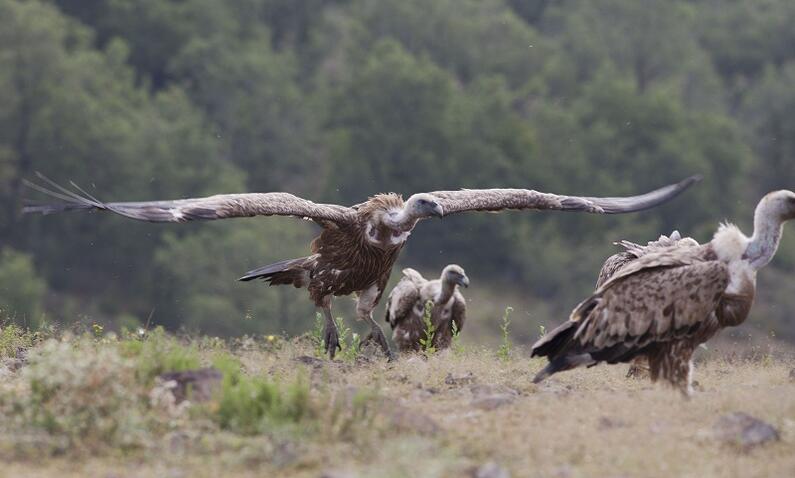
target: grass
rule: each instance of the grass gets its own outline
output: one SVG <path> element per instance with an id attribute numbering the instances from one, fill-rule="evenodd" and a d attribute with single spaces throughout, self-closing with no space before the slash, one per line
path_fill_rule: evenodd
<path id="1" fill-rule="evenodd" d="M 506 355 L 479 346 L 402 356 L 393 364 L 380 359 L 305 362 L 295 359 L 314 354 L 313 340 L 253 337 L 230 341 L 198 337 L 177 338 L 161 331 L 118 337 L 90 330 L 84 335 L 24 341 L 29 361 L 18 370 L 0 369 L 0 456 L 5 476 L 168 476 L 178 472 L 187 476 L 258 476 L 317 477 L 329 472 L 352 477 L 469 476 L 471 469 L 493 460 L 516 477 L 585 476 L 790 476 L 795 465 L 795 382 L 788 376 L 795 365 L 792 355 L 763 351 L 746 359 L 712 348 L 701 353 L 695 373 L 699 392 L 689 401 L 681 399 L 678 392 L 640 380 L 625 378 L 626 366 L 603 366 L 559 374 L 537 386 L 530 381 L 544 361 L 528 359 L 524 348 L 513 344 Z M 780 430 L 781 441 L 744 453 L 710 440 L 709 429 L 718 417 L 739 410 L 769 422 Z M 208 403 L 176 405 L 160 399 L 168 396 L 154 378 L 158 372 L 213 365 L 224 373 L 217 395 Z M 477 406 L 479 398 L 495 394 L 512 398 L 495 409 Z M 472 377 L 457 382 L 449 377 Z"/>

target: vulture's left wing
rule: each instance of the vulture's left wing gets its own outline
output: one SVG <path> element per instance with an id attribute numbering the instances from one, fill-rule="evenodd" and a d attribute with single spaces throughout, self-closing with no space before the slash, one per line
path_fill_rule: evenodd
<path id="1" fill-rule="evenodd" d="M 666 186 L 642 195 L 625 197 L 607 197 L 603 198 L 593 197 L 567 196 L 522 189 L 467 189 L 456 191 L 439 191 L 428 193 L 437 198 L 445 216 L 450 214 L 469 211 L 492 211 L 531 209 L 571 211 L 604 214 L 614 214 L 634 212 L 651 208 L 670 200 L 677 196 L 693 184 L 701 180 L 701 176 L 692 176 L 678 183 Z"/>
<path id="2" fill-rule="evenodd" d="M 133 219 L 151 222 L 173 222 L 178 223 L 197 220 L 213 220 L 240 217 L 267 216 L 291 216 L 309 219 L 322 223 L 328 221 L 339 224 L 351 222 L 356 218 L 355 211 L 342 205 L 320 204 L 283 192 L 228 194 L 215 195 L 207 197 L 161 201 L 133 202 L 101 202 L 72 183 L 79 192 L 69 190 L 40 175 L 41 179 L 49 184 L 49 188 L 33 183 L 26 183 L 29 187 L 45 194 L 63 200 L 61 203 L 26 206 L 22 212 L 48 214 L 73 210 L 99 210 L 112 212 Z"/>

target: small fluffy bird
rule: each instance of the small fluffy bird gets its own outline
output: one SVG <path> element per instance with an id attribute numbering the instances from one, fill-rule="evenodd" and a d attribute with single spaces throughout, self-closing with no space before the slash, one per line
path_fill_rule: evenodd
<path id="1" fill-rule="evenodd" d="M 393 329 L 393 339 L 400 351 L 418 351 L 423 347 L 419 339 L 427 339 L 426 325 L 423 320 L 427 301 L 432 302 L 430 319 L 434 330 L 431 345 L 438 350 L 449 347 L 452 340 L 454 323 L 457 331 L 462 330 L 466 317 L 466 302 L 458 287 L 469 287 L 469 280 L 463 268 L 452 263 L 444 268 L 439 279 L 428 281 L 416 270 L 407 268 L 402 271 L 403 276 L 389 295 L 386 307 L 386 320 Z"/>
<path id="2" fill-rule="evenodd" d="M 678 243 L 647 252 L 615 270 L 594 293 L 575 308 L 568 321 L 537 341 L 532 348 L 531 356 L 546 356 L 550 363 L 533 378 L 536 383 L 557 372 L 604 362 L 611 364 L 634 361 L 638 356 L 648 360 L 652 381 L 663 379 L 687 396 L 691 394 L 692 356 L 695 348 L 708 340 L 723 328 L 740 325 L 747 317 L 755 296 L 757 271 L 769 263 L 776 253 L 781 237 L 784 222 L 795 219 L 795 192 L 782 190 L 767 194 L 756 207 L 754 218 L 754 234 L 748 238 L 733 224 L 721 224 L 710 243 L 699 245 Z"/>

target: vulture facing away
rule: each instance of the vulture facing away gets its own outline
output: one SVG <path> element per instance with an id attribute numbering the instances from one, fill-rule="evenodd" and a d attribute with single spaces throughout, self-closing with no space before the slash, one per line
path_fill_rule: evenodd
<path id="1" fill-rule="evenodd" d="M 427 301 L 433 302 L 430 318 L 434 328 L 434 332 L 431 344 L 437 350 L 448 348 L 452 340 L 454 322 L 457 331 L 461 332 L 466 318 L 466 301 L 457 286 L 468 287 L 469 280 L 461 266 L 451 264 L 444 268 L 439 279 L 428 281 L 416 270 L 409 268 L 402 270 L 403 277 L 389 294 L 386 306 L 386 321 L 393 328 L 393 340 L 401 351 L 419 351 L 423 347 L 419 339 L 426 339 L 426 325 L 423 321 Z"/>
<path id="2" fill-rule="evenodd" d="M 722 328 L 741 324 L 747 317 L 753 302 L 756 286 L 756 272 L 771 261 L 778 247 L 784 222 L 795 218 L 795 192 L 783 190 L 769 193 L 757 205 L 754 217 L 754 234 L 748 238 L 733 224 L 721 224 L 710 243 L 697 246 L 688 241 L 650 250 L 619 268 L 597 288 L 596 292 L 576 307 L 569 320 L 537 341 L 533 346 L 531 356 L 546 356 L 550 362 L 533 380 L 538 382 L 557 372 L 604 362 L 611 363 L 627 362 L 641 356 L 648 360 L 652 381 L 663 379 L 687 395 L 691 393 L 692 354 L 697 346 L 705 342 Z"/>
<path id="3" fill-rule="evenodd" d="M 357 294 L 356 315 L 371 326 L 370 338 L 376 340 L 387 355 L 392 357 L 385 336 L 372 317 L 372 311 L 378 303 L 388 280 L 392 266 L 411 232 L 420 220 L 471 211 L 534 210 L 553 210 L 607 214 L 627 213 L 648 209 L 672 199 L 701 178 L 696 176 L 639 196 L 598 198 L 559 195 L 522 189 L 493 189 L 442 191 L 414 194 L 405 201 L 397 193 L 377 194 L 361 204 L 349 206 L 316 203 L 284 192 L 224 194 L 201 198 L 138 202 L 101 202 L 72 183 L 78 192 L 69 190 L 39 175 L 49 186 L 27 183 L 30 187 L 50 196 L 60 199 L 62 203 L 26 206 L 22 212 L 48 214 L 73 210 L 97 210 L 111 212 L 132 219 L 153 222 L 180 222 L 260 216 L 291 216 L 313 221 L 323 229 L 311 243 L 311 254 L 305 257 L 285 260 L 250 271 L 239 280 L 263 279 L 272 285 L 287 284 L 308 289 L 310 297 L 323 311 L 325 318 L 324 338 L 327 351 L 332 359 L 338 347 L 338 335 L 330 308 L 332 296 Z"/>
<path id="4" fill-rule="evenodd" d="M 613 243 L 626 249 L 609 257 L 603 265 L 600 271 L 596 285 L 597 289 L 613 275 L 617 270 L 638 258 L 644 255 L 662 248 L 676 245 L 681 246 L 699 246 L 698 242 L 690 237 L 682 238 L 679 232 L 676 230 L 672 232 L 670 237 L 662 235 L 655 241 L 649 241 L 646 246 L 623 240 Z M 626 377 L 640 377 L 646 375 L 649 371 L 647 363 L 644 357 L 637 357 L 632 361 Z"/>

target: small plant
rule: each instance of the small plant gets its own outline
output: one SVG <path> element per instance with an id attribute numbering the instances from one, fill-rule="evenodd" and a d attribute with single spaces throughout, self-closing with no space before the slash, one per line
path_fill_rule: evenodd
<path id="1" fill-rule="evenodd" d="M 92 330 L 93 336 L 97 339 L 98 339 L 102 338 L 103 334 L 104 328 L 101 324 L 96 323 L 92 323 Z"/>
<path id="2" fill-rule="evenodd" d="M 497 352 L 497 357 L 506 362 L 510 357 L 512 350 L 512 345 L 509 338 L 509 325 L 510 323 L 509 316 L 513 309 L 512 307 L 508 306 L 505 310 L 502 319 L 502 323 L 500 327 L 502 332 L 502 342 Z"/>
<path id="3" fill-rule="evenodd" d="M 324 326 L 324 319 L 318 311 L 316 314 L 314 326 L 310 333 L 310 338 L 312 343 L 314 347 L 314 352 L 316 357 L 322 357 L 325 352 L 325 346 L 323 338 Z"/>
<path id="4" fill-rule="evenodd" d="M 539 325 L 539 338 L 543 338 L 546 334 L 546 329 L 544 325 Z"/>
<path id="5" fill-rule="evenodd" d="M 199 354 L 195 346 L 181 344 L 177 339 L 166 334 L 162 327 L 157 327 L 142 338 L 127 339 L 120 342 L 122 355 L 128 358 L 134 358 L 136 365 L 136 375 L 142 384 L 151 384 L 155 377 L 163 373 L 200 368 Z"/>
<path id="6" fill-rule="evenodd" d="M 451 323 L 452 334 L 451 347 L 454 353 L 459 355 L 464 352 L 464 347 L 460 339 L 460 330 L 455 320 L 454 319 Z"/>
<path id="7" fill-rule="evenodd" d="M 24 350 L 31 347 L 34 341 L 35 335 L 23 329 L 17 325 L 9 323 L 4 325 L 0 329 L 0 358 L 12 357 L 16 357 L 19 350 Z"/>
<path id="8" fill-rule="evenodd" d="M 420 338 L 420 342 L 422 350 L 425 354 L 433 354 L 436 350 L 433 344 L 433 341 L 436 329 L 432 321 L 433 300 L 426 301 L 422 320 L 423 320 L 424 328 L 423 332 L 425 336 Z"/>

